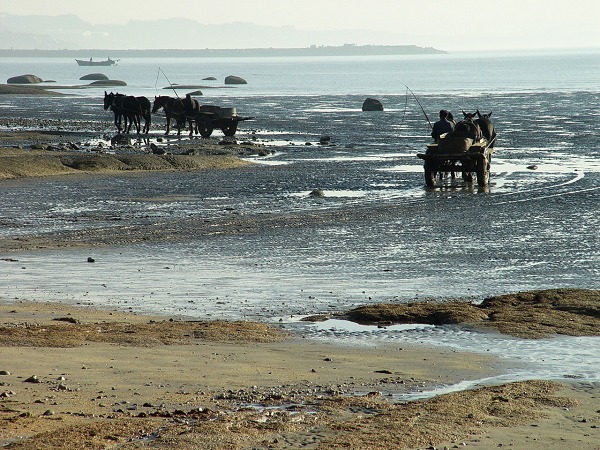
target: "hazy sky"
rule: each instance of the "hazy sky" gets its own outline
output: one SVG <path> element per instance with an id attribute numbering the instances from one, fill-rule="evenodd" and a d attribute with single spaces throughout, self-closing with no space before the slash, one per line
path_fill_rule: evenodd
<path id="1" fill-rule="evenodd" d="M 388 44 L 411 44 L 440 48 L 453 51 L 490 48 L 505 49 L 600 47 L 600 0 L 483 0 L 466 2 L 433 0 L 428 1 L 410 0 L 214 0 L 142 0 L 104 0 L 98 1 L 76 0 L 0 0 L 0 13 L 52 15 L 73 14 L 93 24 L 124 23 L 133 19 L 141 20 L 180 17 L 185 17 L 207 24 L 243 22 L 274 26 L 292 26 L 301 30 L 330 30 L 355 29 L 384 31 L 395 34 Z M 355 42 L 362 45 L 370 42 Z"/>

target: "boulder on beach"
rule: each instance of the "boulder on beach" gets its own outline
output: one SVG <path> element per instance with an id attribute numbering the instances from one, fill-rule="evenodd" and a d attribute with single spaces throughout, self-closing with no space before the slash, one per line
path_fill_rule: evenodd
<path id="1" fill-rule="evenodd" d="M 94 81 L 89 84 L 89 86 L 127 86 L 127 83 L 123 81 L 119 80 L 110 80 L 106 79 L 108 80 L 100 80 Z"/>
<path id="2" fill-rule="evenodd" d="M 238 76 L 230 75 L 225 78 L 225 84 L 247 84 L 247 81 L 244 79 Z"/>
<path id="3" fill-rule="evenodd" d="M 90 73 L 92 74 L 88 74 L 81 77 L 80 80 L 109 80 L 109 79 L 105 74 L 99 73 Z"/>
<path id="4" fill-rule="evenodd" d="M 22 75 L 9 78 L 7 81 L 8 84 L 34 84 L 44 82 L 41 78 L 31 74 L 24 74 L 26 75 Z"/>
<path id="5" fill-rule="evenodd" d="M 384 109 L 383 105 L 379 100 L 372 98 L 368 98 L 363 102 L 362 109 L 364 111 L 383 111 Z"/>

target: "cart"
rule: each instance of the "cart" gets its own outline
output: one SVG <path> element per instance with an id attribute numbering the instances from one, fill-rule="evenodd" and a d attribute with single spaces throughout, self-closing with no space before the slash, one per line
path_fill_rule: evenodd
<path id="1" fill-rule="evenodd" d="M 463 180 L 467 182 L 473 182 L 473 173 L 475 173 L 478 186 L 483 187 L 487 186 L 489 182 L 491 161 L 494 150 L 491 146 L 492 142 L 482 139 L 476 142 L 472 139 L 460 137 L 443 135 L 438 143 L 429 144 L 425 153 L 418 153 L 417 157 L 423 160 L 424 174 L 427 187 L 435 187 L 437 175 L 443 176 L 448 173 L 462 173 Z"/>
<path id="2" fill-rule="evenodd" d="M 253 117 L 241 117 L 237 115 L 236 108 L 224 108 L 212 105 L 201 105 L 199 113 L 194 117 L 198 132 L 202 137 L 207 138 L 211 136 L 215 128 L 221 129 L 225 136 L 235 136 L 239 122 L 253 119 Z"/>

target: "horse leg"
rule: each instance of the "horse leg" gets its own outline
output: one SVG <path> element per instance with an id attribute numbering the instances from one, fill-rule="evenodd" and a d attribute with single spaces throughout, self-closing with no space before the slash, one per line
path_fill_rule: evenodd
<path id="1" fill-rule="evenodd" d="M 170 126 L 170 116 L 166 116 L 166 130 L 165 135 L 167 135 L 169 134 Z"/>

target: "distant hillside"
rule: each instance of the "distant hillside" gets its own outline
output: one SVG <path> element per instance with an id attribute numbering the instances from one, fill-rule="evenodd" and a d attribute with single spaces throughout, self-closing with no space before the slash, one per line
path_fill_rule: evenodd
<path id="1" fill-rule="evenodd" d="M 241 57 L 280 56 L 350 56 L 439 54 L 447 52 L 432 48 L 425 48 L 412 45 L 397 45 L 393 46 L 375 45 L 360 46 L 356 45 L 345 45 L 341 46 L 314 46 L 302 48 L 261 48 L 239 49 L 174 49 L 140 50 L 91 49 L 83 50 L 18 50 L 0 49 L 0 56 L 25 57 L 69 57 L 87 59 L 90 55 L 99 59 L 109 56 L 113 59 L 133 57 Z"/>
<path id="2" fill-rule="evenodd" d="M 73 15 L 49 16 L 19 16 L 0 13 L 0 47 L 4 49 L 23 50 L 52 50 L 119 49 L 136 50 L 157 49 L 232 49 L 248 51 L 248 55 L 255 54 L 257 49 L 269 49 L 271 53 L 288 54 L 291 48 L 296 56 L 302 52 L 309 54 L 327 54 L 329 47 L 343 47 L 342 54 L 351 54 L 355 51 L 368 52 L 377 49 L 361 45 L 354 49 L 344 43 L 355 43 L 384 44 L 406 42 L 406 38 L 394 33 L 362 30 L 312 31 L 299 30 L 289 26 L 265 26 L 241 22 L 216 25 L 202 24 L 193 20 L 182 18 L 143 21 L 133 20 L 126 24 L 96 25 L 88 23 Z M 383 51 L 410 53 L 436 53 L 435 49 L 407 45 L 403 46 L 392 45 L 396 49 L 376 50 Z M 221 55 L 216 50 L 212 50 L 212 56 Z"/>

